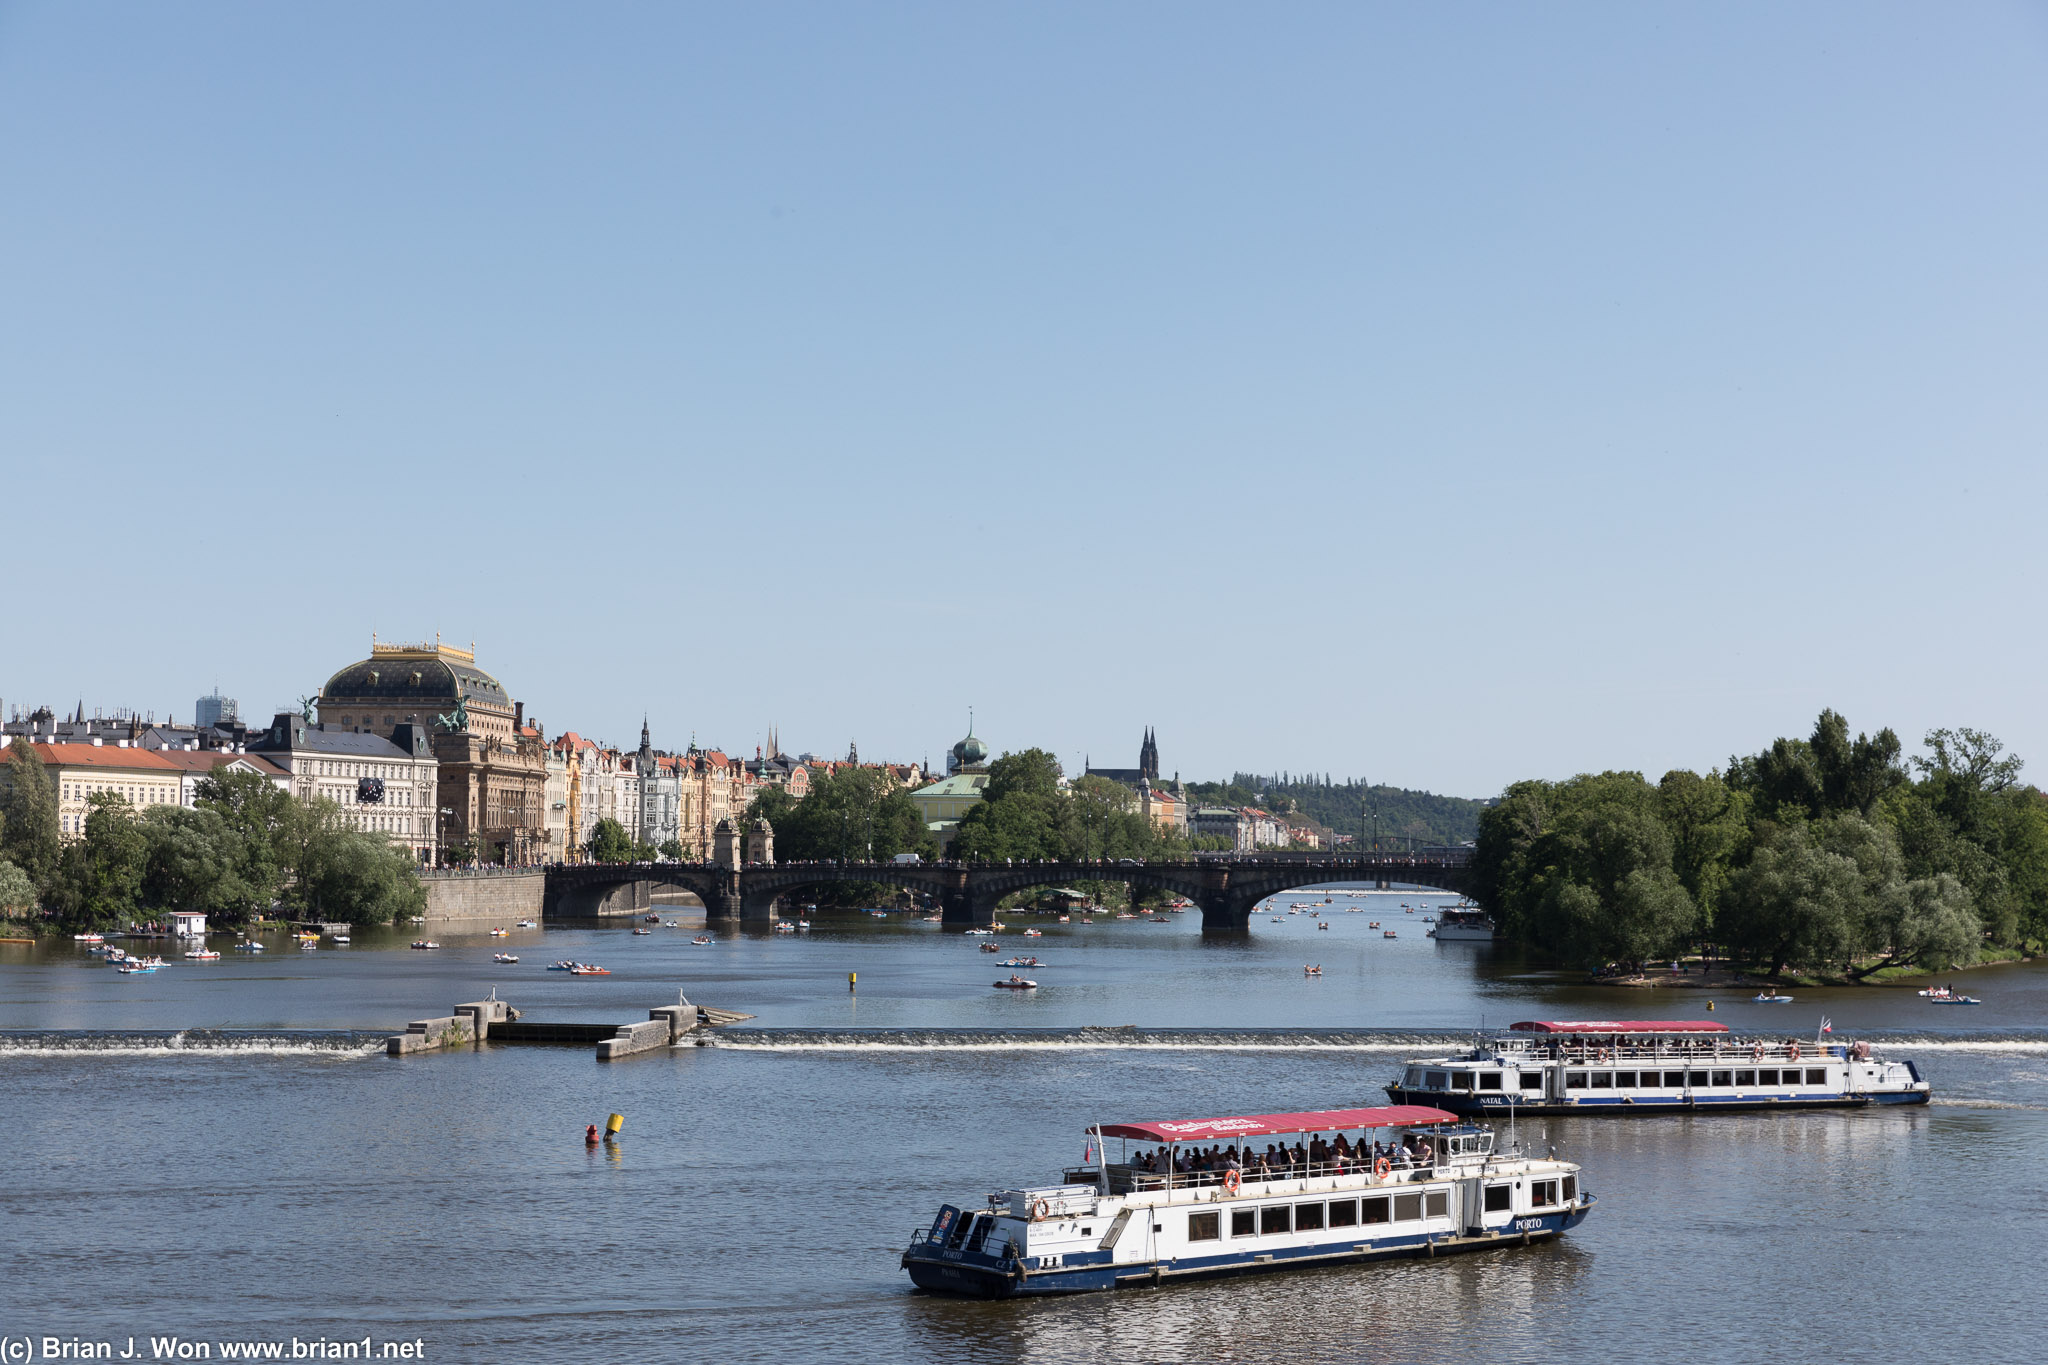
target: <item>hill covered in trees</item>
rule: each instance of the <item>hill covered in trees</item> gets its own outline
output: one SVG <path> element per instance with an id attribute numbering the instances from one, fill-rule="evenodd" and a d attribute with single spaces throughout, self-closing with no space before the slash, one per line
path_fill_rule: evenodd
<path id="1" fill-rule="evenodd" d="M 1282 774 L 1258 775 L 1238 772 L 1227 782 L 1187 783 L 1188 792 L 1197 806 L 1258 806 L 1279 814 L 1298 814 L 1340 835 L 1371 835 L 1374 812 L 1381 837 L 1431 844 L 1458 844 L 1476 839 L 1484 801 L 1354 781 L 1334 782 L 1328 775 Z"/>

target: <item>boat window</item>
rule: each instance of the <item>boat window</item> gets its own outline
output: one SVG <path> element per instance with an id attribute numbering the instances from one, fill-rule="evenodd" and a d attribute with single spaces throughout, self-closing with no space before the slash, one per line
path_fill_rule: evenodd
<path id="1" fill-rule="evenodd" d="M 1614 1076 L 1614 1084 L 1616 1088 L 1635 1088 L 1637 1081 L 1637 1072 L 1617 1072 Z"/>
<path id="2" fill-rule="evenodd" d="M 1712 1085 L 1722 1087 L 1730 1086 L 1734 1083 L 1732 1071 L 1718 1070 L 1712 1073 Z"/>
<path id="3" fill-rule="evenodd" d="M 1591 1089 L 1613 1089 L 1616 1073 L 1601 1071 L 1590 1073 Z"/>
<path id="4" fill-rule="evenodd" d="M 1576 1176 L 1565 1176 L 1562 1182 L 1563 1200 L 1567 1203 L 1576 1202 Z"/>
<path id="5" fill-rule="evenodd" d="M 1411 1087 L 1421 1087 L 1424 1083 L 1424 1069 L 1417 1067 L 1410 1067 L 1406 1074 L 1406 1084 Z"/>
<path id="6" fill-rule="evenodd" d="M 1187 1238 L 1190 1242 L 1210 1240 L 1218 1240 L 1220 1236 L 1219 1224 L 1220 1216 L 1218 1212 L 1210 1211 L 1189 1214 Z"/>
<path id="7" fill-rule="evenodd" d="M 1296 1231 L 1320 1230 L 1323 1226 L 1324 1209 L 1322 1203 L 1303 1203 L 1295 1206 L 1294 1221 Z"/>
<path id="8" fill-rule="evenodd" d="M 1450 1085 L 1453 1090 L 1462 1091 L 1469 1091 L 1472 1087 L 1473 1073 L 1460 1071 L 1450 1073 Z"/>
<path id="9" fill-rule="evenodd" d="M 1522 1091 L 1541 1091 L 1543 1087 L 1543 1077 L 1541 1072 L 1531 1071 L 1525 1071 L 1520 1074 L 1519 1084 Z"/>
<path id="10" fill-rule="evenodd" d="M 1411 1221 L 1421 1217 L 1421 1197 L 1420 1193 L 1394 1195 L 1394 1221 Z"/>
<path id="11" fill-rule="evenodd" d="M 1743 1070 L 1735 1072 L 1734 1083 L 1737 1087 L 1755 1086 L 1757 1073 L 1751 1070 Z"/>
<path id="12" fill-rule="evenodd" d="M 1808 1069 L 1805 1074 L 1805 1083 L 1809 1085 L 1826 1085 L 1827 1078 L 1825 1069 Z"/>
<path id="13" fill-rule="evenodd" d="M 963 1216 L 956 1222 L 948 1245 L 957 1249 L 963 1245 L 974 1221 L 973 1217 Z"/>
<path id="14" fill-rule="evenodd" d="M 1572 1071 L 1566 1073 L 1566 1088 L 1571 1089 L 1581 1089 L 1586 1088 L 1587 1080 L 1587 1073 L 1582 1071 Z"/>
<path id="15" fill-rule="evenodd" d="M 1552 1206 L 1557 1203 L 1557 1181 L 1533 1181 L 1531 1187 L 1531 1202 L 1533 1207 L 1543 1207 Z"/>
<path id="16" fill-rule="evenodd" d="M 1356 1200 L 1330 1201 L 1328 1208 L 1328 1225 L 1332 1228 L 1356 1226 L 1358 1219 L 1358 1205 Z"/>
<path id="17" fill-rule="evenodd" d="M 1446 1073 L 1439 1071 L 1432 1071 L 1427 1074 L 1427 1088 L 1439 1090 L 1448 1088 Z"/>
<path id="18" fill-rule="evenodd" d="M 1498 1072 L 1480 1073 L 1479 1080 L 1479 1088 L 1483 1090 L 1499 1090 L 1503 1089 L 1502 1074 Z"/>
<path id="19" fill-rule="evenodd" d="M 1237 1209 L 1232 1211 L 1231 1237 L 1246 1237 L 1256 1235 L 1256 1211 L 1252 1209 Z"/>
<path id="20" fill-rule="evenodd" d="M 1708 1083 L 1708 1073 L 1703 1070 L 1689 1072 L 1689 1084 L 1694 1087 L 1705 1087 Z"/>
<path id="21" fill-rule="evenodd" d="M 1776 1086 L 1779 1082 L 1779 1072 L 1774 1069 L 1764 1069 L 1757 1073 L 1758 1078 L 1757 1083 L 1762 1086 Z"/>
<path id="22" fill-rule="evenodd" d="M 1511 1209 L 1512 1188 L 1506 1184 L 1486 1186 L 1483 1192 L 1483 1208 L 1485 1212 L 1504 1212 Z"/>
<path id="23" fill-rule="evenodd" d="M 966 1249 L 971 1252 L 980 1250 L 993 1224 L 993 1218 L 986 1214 L 977 1214 L 973 1222 L 966 1244 Z"/>
<path id="24" fill-rule="evenodd" d="M 1274 1205 L 1260 1208 L 1260 1230 L 1263 1235 L 1290 1232 L 1290 1208 L 1286 1205 Z"/>
<path id="25" fill-rule="evenodd" d="M 1361 1222 L 1366 1225 L 1383 1224 L 1389 1222 L 1389 1200 L 1386 1196 L 1365 1198 L 1361 1202 Z"/>
<path id="26" fill-rule="evenodd" d="M 1685 1083 L 1685 1073 L 1680 1071 L 1668 1071 L 1663 1073 L 1663 1085 L 1667 1088 L 1682 1088 Z"/>
<path id="27" fill-rule="evenodd" d="M 1428 1217 L 1439 1218 L 1448 1216 L 1449 1192 L 1442 1190 L 1433 1190 L 1426 1193 L 1426 1212 Z"/>

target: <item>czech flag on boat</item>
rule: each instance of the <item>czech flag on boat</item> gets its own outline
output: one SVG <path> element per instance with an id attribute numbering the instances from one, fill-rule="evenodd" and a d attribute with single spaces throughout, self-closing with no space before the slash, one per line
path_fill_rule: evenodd
<path id="1" fill-rule="evenodd" d="M 1823 1016 L 1820 1026 L 1820 1030 L 1823 1034 L 1832 1032 L 1832 1026 L 1831 1021 L 1827 1016 Z"/>

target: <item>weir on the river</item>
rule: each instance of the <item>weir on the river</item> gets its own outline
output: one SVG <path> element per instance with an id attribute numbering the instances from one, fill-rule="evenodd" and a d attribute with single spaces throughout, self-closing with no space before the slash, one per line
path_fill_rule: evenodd
<path id="1" fill-rule="evenodd" d="M 487 1000 L 455 1004 L 450 1015 L 410 1021 L 405 1032 L 388 1037 L 386 1053 L 394 1057 L 487 1041 L 503 1043 L 595 1044 L 597 1060 L 608 1060 L 674 1045 L 699 1028 L 728 1025 L 754 1016 L 695 1005 L 680 997 L 677 1004 L 652 1008 L 646 1021 L 629 1023 L 549 1022 L 526 1020 L 494 991 Z"/>

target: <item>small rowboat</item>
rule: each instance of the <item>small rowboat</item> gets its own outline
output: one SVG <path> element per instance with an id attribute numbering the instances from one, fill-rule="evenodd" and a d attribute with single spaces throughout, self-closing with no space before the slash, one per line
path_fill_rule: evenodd
<path id="1" fill-rule="evenodd" d="M 1013 975 L 1009 980 L 997 980 L 993 984 L 996 988 L 1016 990 L 1024 990 L 1037 989 L 1038 985 L 1035 981 Z"/>

